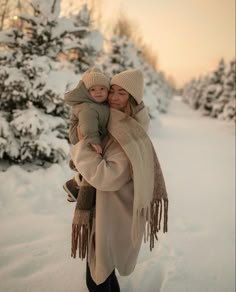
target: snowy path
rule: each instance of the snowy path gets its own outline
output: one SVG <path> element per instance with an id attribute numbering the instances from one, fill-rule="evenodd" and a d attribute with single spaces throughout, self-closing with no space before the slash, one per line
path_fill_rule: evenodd
<path id="1" fill-rule="evenodd" d="M 157 147 L 165 173 L 171 201 L 171 209 L 170 230 L 167 241 L 173 254 L 173 270 L 167 275 L 161 291 L 170 292 L 195 292 L 199 291 L 206 292 L 231 292 L 235 291 L 235 189 L 235 134 L 233 126 L 220 121 L 202 117 L 200 113 L 191 110 L 185 105 L 175 100 L 169 115 L 162 117 L 162 127 L 158 138 Z"/>
<path id="2" fill-rule="evenodd" d="M 176 99 L 172 105 L 170 113 L 161 117 L 162 127 L 153 124 L 150 133 L 158 153 L 166 179 L 170 200 L 169 233 L 160 237 L 159 245 L 150 253 L 147 245 L 143 245 L 137 266 L 133 274 L 128 277 L 119 277 L 120 284 L 123 292 L 235 292 L 234 272 L 235 268 L 235 168 L 234 131 L 233 126 L 226 123 L 208 118 L 201 117 L 200 113 L 193 111 Z M 16 166 L 9 168 L 7 172 L 0 172 L 0 292 L 85 292 L 85 263 L 70 258 L 70 228 L 73 205 L 65 203 L 65 195 L 61 187 L 65 180 L 71 176 L 66 164 L 53 166 L 46 170 L 42 169 L 29 173 Z"/>

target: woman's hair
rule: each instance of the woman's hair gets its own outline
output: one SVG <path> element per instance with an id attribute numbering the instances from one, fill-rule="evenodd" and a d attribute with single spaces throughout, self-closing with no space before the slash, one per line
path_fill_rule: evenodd
<path id="1" fill-rule="evenodd" d="M 137 102 L 131 94 L 129 94 L 129 101 L 131 105 L 136 106 L 139 104 Z"/>
<path id="2" fill-rule="evenodd" d="M 135 108 L 136 108 L 138 104 L 137 102 L 131 94 L 129 94 L 129 98 L 128 102 L 129 112 L 128 114 L 132 117 L 134 117 L 135 113 L 136 113 Z"/>

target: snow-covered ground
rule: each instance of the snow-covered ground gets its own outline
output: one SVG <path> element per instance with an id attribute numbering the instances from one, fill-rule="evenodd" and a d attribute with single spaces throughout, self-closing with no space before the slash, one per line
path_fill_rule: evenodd
<path id="1" fill-rule="evenodd" d="M 158 154 L 166 180 L 170 200 L 169 233 L 160 236 L 159 243 L 151 254 L 147 245 L 143 245 L 135 271 L 128 277 L 118 277 L 122 292 L 235 292 L 235 143 L 234 125 L 210 118 L 202 117 L 200 113 L 191 110 L 177 98 L 173 101 L 169 114 L 160 117 L 161 125 L 157 122 L 151 126 L 150 134 Z M 29 173 L 17 166 L 12 166 L 0 174 L 0 292 L 87 292 L 85 281 L 85 262 L 70 258 L 70 229 L 74 205 L 66 202 L 62 184 L 72 175 L 65 162 L 60 165 L 56 164 L 47 169 L 39 169 Z"/>

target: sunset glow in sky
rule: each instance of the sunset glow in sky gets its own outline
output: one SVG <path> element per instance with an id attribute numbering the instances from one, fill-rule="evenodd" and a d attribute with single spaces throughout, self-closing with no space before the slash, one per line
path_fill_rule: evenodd
<path id="1" fill-rule="evenodd" d="M 124 11 L 126 15 L 136 24 L 146 44 L 151 46 L 153 50 L 157 52 L 158 56 L 158 61 L 160 69 L 173 76 L 179 86 L 193 77 L 197 77 L 210 71 L 216 68 L 221 57 L 228 61 L 235 57 L 235 0 L 124 0 L 126 1 L 118 0 L 114 1 L 106 0 L 102 0 L 102 12 L 104 20 L 107 25 L 119 16 L 120 11 Z"/>

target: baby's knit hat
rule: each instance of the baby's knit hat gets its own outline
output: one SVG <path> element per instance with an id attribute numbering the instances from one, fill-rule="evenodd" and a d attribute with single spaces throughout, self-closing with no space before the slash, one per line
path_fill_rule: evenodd
<path id="1" fill-rule="evenodd" d="M 121 87 L 127 91 L 129 93 L 130 93 L 137 102 L 139 104 L 141 103 L 143 96 L 144 84 L 144 80 L 142 71 L 138 69 L 129 69 L 113 76 L 111 80 L 111 85 L 117 85 Z"/>
<path id="2" fill-rule="evenodd" d="M 101 85 L 109 89 L 110 85 L 109 83 L 109 79 L 100 69 L 96 67 L 93 67 L 89 69 L 82 75 L 82 80 L 84 83 L 86 88 L 88 89 L 95 85 Z"/>

